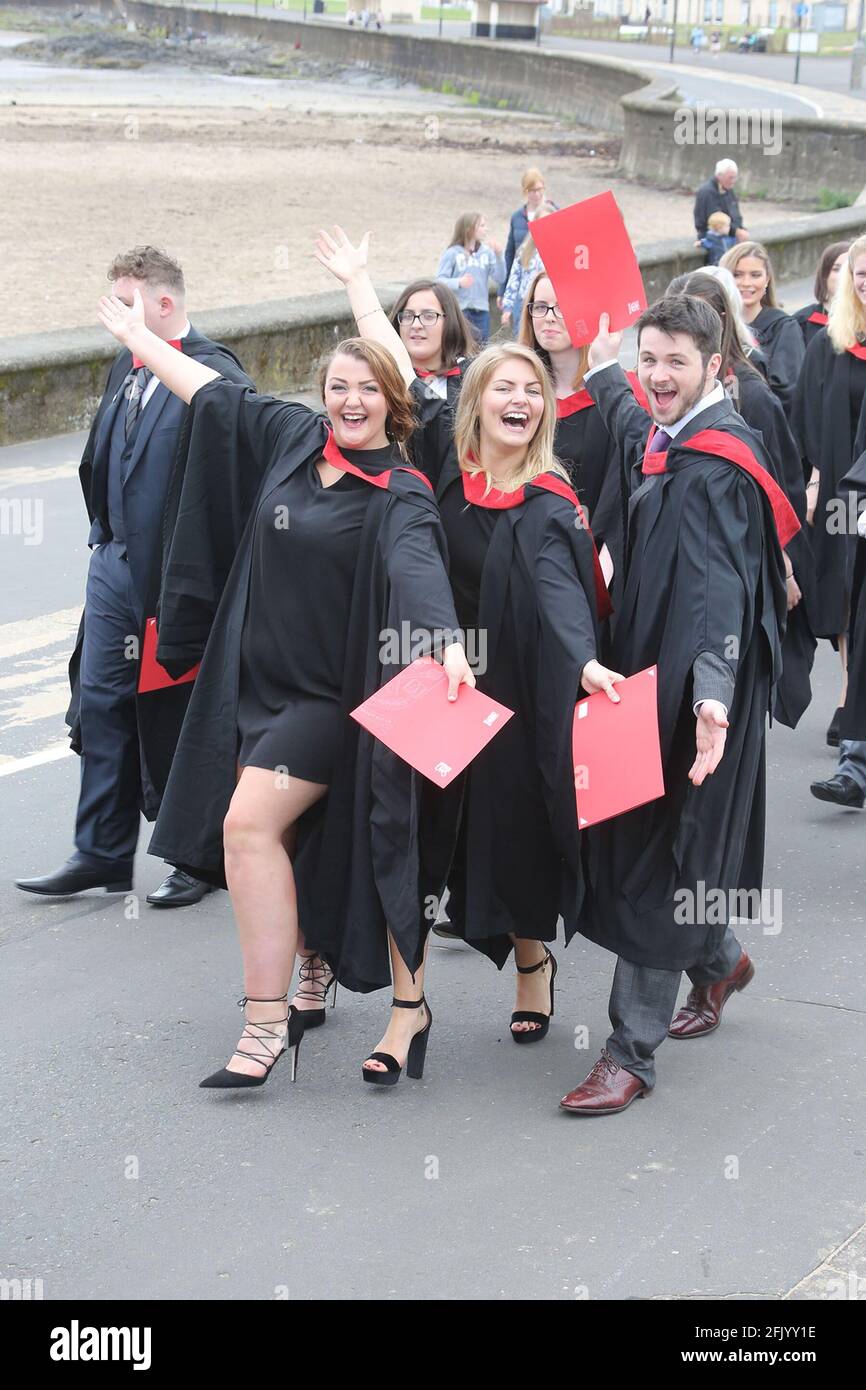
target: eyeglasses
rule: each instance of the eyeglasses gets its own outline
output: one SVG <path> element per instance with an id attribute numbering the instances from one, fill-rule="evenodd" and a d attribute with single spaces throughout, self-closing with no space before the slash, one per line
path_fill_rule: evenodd
<path id="1" fill-rule="evenodd" d="M 435 325 L 437 319 L 446 317 L 444 312 L 439 312 L 428 309 L 417 312 L 406 310 L 400 311 L 397 315 L 397 319 L 400 324 L 408 324 L 412 326 L 415 320 L 419 320 L 422 325 L 429 327 Z"/>
<path id="2" fill-rule="evenodd" d="M 528 305 L 529 311 L 531 317 L 541 319 L 545 318 L 551 312 L 556 320 L 564 321 L 564 314 L 558 304 L 548 304 L 542 301 L 534 301 Z"/>

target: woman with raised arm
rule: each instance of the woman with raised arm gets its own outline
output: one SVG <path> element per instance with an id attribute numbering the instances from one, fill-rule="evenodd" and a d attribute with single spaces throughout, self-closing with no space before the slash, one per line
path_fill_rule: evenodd
<path id="1" fill-rule="evenodd" d="M 417 973 L 424 947 L 422 853 L 418 827 L 419 778 L 361 729 L 348 713 L 400 669 L 380 659 L 383 631 L 425 633 L 448 673 L 450 699 L 461 682 L 475 684 L 462 647 L 444 563 L 441 522 L 429 482 L 405 465 L 413 424 L 410 398 L 391 357 L 375 344 L 353 338 L 339 344 L 321 371 L 327 419 L 304 406 L 260 395 L 175 352 L 145 328 L 138 296 L 132 310 L 113 297 L 100 300 L 99 321 L 191 406 L 188 457 L 159 611 L 158 659 L 176 676 L 196 662 L 229 533 L 243 532 L 211 630 L 151 845 L 169 844 L 177 860 L 228 884 L 238 926 L 245 974 L 245 1028 L 227 1066 L 200 1084 L 221 1089 L 262 1085 L 286 1048 L 298 1049 L 304 1029 L 303 996 L 289 1007 L 288 990 L 298 945 L 319 956 L 318 985 L 328 981 L 322 958 L 347 988 L 364 991 L 392 984 L 403 1008 L 385 1040 L 399 1067 L 410 1051 L 420 1075 L 430 1022 Z M 342 960 L 330 952 L 335 943 L 346 948 Z"/>
<path id="2" fill-rule="evenodd" d="M 599 623 L 610 607 L 586 517 L 554 453 L 555 403 L 547 372 L 535 353 L 520 344 L 508 343 L 482 351 L 466 372 L 456 416 L 455 445 L 433 478 L 445 528 L 457 614 L 469 645 L 475 636 L 479 687 L 516 713 L 471 765 L 468 774 L 439 795 L 462 807 L 460 845 L 449 879 L 449 917 L 469 942 L 503 967 L 513 945 L 518 973 L 516 1010 L 510 1026 L 515 1043 L 536 1042 L 546 1035 L 553 1008 L 554 959 L 546 945 L 556 939 L 558 915 L 564 916 L 567 942 L 575 930 L 584 888 L 571 750 L 574 705 L 580 694 L 603 690 L 616 702 L 615 683 L 622 678 L 596 661 Z M 414 374 L 411 359 L 381 309 L 367 270 L 368 235 L 355 247 L 338 227 L 332 236 L 320 233 L 316 257 L 345 284 L 359 331 L 391 350 L 408 384 Z"/>
<path id="3" fill-rule="evenodd" d="M 626 482 L 617 448 L 584 384 L 589 346 L 573 347 L 551 280 L 543 270 L 529 283 L 517 339 L 537 353 L 549 371 L 556 400 L 556 428 L 554 438 L 554 455 L 566 466 L 573 488 L 586 511 L 616 607 L 624 570 Z M 646 399 L 634 373 L 627 373 L 637 400 L 646 408 Z"/>

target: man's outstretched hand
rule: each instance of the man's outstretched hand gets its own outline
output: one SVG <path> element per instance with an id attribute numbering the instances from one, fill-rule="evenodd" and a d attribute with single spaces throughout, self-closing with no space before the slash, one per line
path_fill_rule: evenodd
<path id="1" fill-rule="evenodd" d="M 700 786 L 708 775 L 712 774 L 718 766 L 724 753 L 727 731 L 729 724 L 723 705 L 716 700 L 704 700 L 701 705 L 696 718 L 696 757 L 688 775 L 694 786 Z"/>

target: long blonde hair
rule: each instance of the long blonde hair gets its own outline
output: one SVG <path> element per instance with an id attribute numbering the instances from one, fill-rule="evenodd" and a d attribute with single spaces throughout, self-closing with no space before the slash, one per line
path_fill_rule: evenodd
<path id="1" fill-rule="evenodd" d="M 551 215 L 556 209 L 552 203 L 545 201 L 529 216 L 528 223 L 530 228 L 519 249 L 517 257 L 523 269 L 527 269 L 538 251 L 531 231 L 531 224 L 544 217 Z"/>
<path id="2" fill-rule="evenodd" d="M 857 341 L 866 338 L 866 309 L 857 296 L 854 286 L 853 271 L 857 258 L 866 252 L 866 235 L 856 238 L 848 250 L 846 261 L 840 272 L 836 289 L 829 308 L 827 331 L 836 352 L 840 353 L 854 346 Z"/>
<path id="3" fill-rule="evenodd" d="M 524 464 L 512 481 L 514 490 L 545 472 L 554 471 L 568 480 L 568 473 L 554 456 L 554 436 L 556 424 L 556 407 L 554 393 L 547 371 L 535 352 L 517 341 L 489 345 L 474 360 L 464 375 L 455 421 L 454 440 L 460 469 L 472 474 L 484 472 L 488 491 L 495 485 L 492 475 L 481 467 L 481 398 L 491 379 L 499 367 L 510 359 L 520 360 L 529 364 L 542 391 L 543 411 L 536 431 L 528 445 Z"/>
<path id="4" fill-rule="evenodd" d="M 776 308 L 780 307 L 776 295 L 775 278 L 769 254 L 763 245 L 755 241 L 747 241 L 730 248 L 720 259 L 719 264 L 733 273 L 741 260 L 747 257 L 757 259 L 764 264 L 768 277 L 768 282 L 761 299 L 762 306 Z"/>

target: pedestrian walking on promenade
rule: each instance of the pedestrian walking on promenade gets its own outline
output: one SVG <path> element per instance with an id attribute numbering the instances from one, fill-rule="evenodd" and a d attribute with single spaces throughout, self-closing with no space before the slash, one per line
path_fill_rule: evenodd
<path id="1" fill-rule="evenodd" d="M 489 335 L 489 306 L 490 282 L 493 281 L 497 294 L 501 291 L 505 278 L 505 269 L 501 249 L 497 243 L 487 238 L 487 221 L 480 212 L 467 212 L 458 217 L 449 247 L 443 252 L 436 276 L 454 292 L 463 313 L 473 330 L 479 347 L 485 344 Z"/>

